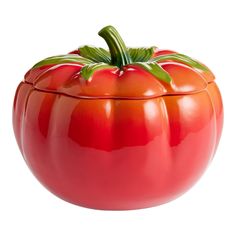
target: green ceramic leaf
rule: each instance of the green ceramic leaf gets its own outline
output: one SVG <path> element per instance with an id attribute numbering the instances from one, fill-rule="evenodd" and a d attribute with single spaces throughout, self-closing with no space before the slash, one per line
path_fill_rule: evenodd
<path id="1" fill-rule="evenodd" d="M 35 68 L 47 65 L 56 64 L 70 63 L 87 64 L 92 63 L 92 61 L 86 58 L 82 57 L 78 55 L 72 54 L 69 54 L 65 55 L 61 55 L 57 56 L 49 57 L 39 62 L 32 67 Z"/>
<path id="2" fill-rule="evenodd" d="M 82 77 L 86 80 L 88 80 L 94 73 L 96 71 L 109 68 L 116 68 L 118 67 L 114 66 L 101 62 L 102 63 L 97 63 L 89 64 L 85 66 L 81 69 L 81 73 L 80 71 Z"/>
<path id="3" fill-rule="evenodd" d="M 171 82 L 171 78 L 169 74 L 159 65 L 155 62 L 135 62 L 137 63 L 133 63 L 133 65 L 137 65 L 141 67 L 156 77 L 156 78 L 168 83 L 169 83 Z"/>
<path id="4" fill-rule="evenodd" d="M 145 48 L 146 47 L 143 47 L 139 48 L 128 48 L 128 51 L 133 62 L 147 62 L 152 56 L 154 52 L 155 47 Z"/>
<path id="5" fill-rule="evenodd" d="M 205 71 L 209 71 L 209 69 L 205 66 L 197 61 L 187 56 L 182 54 L 179 54 L 175 53 L 177 54 L 162 55 L 154 58 L 149 61 L 158 62 L 159 62 L 167 60 L 171 60 L 183 63 L 190 66 L 191 67 L 199 69 Z"/>
<path id="6" fill-rule="evenodd" d="M 81 56 L 89 59 L 93 61 L 94 62 L 103 62 L 108 64 L 111 63 L 111 58 L 110 53 L 106 50 L 102 48 L 95 47 L 89 46 L 84 46 L 79 48 L 79 52 Z"/>

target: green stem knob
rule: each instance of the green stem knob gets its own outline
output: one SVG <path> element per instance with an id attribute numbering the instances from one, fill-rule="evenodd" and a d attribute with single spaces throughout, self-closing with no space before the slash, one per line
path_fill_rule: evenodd
<path id="1" fill-rule="evenodd" d="M 112 64 L 117 66 L 121 68 L 121 67 L 132 63 L 132 61 L 127 48 L 126 47 L 124 42 L 119 34 L 115 28 L 111 26 L 107 26 L 105 27 L 99 31 L 98 35 L 102 37 L 106 42 L 109 48 L 111 56 L 111 60 Z"/>

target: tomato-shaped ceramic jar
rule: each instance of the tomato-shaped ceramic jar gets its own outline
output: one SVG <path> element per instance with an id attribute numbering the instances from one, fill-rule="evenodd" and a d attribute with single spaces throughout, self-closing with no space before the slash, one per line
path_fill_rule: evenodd
<path id="1" fill-rule="evenodd" d="M 201 63 L 182 54 L 167 50 L 161 50 L 155 47 L 145 48 L 127 48 L 117 31 L 111 25 L 102 29 L 99 33 L 107 42 L 109 50 L 88 46 L 84 46 L 69 54 L 51 57 L 41 61 L 28 71 L 23 82 L 19 85 L 15 96 L 13 114 L 13 122 L 15 135 L 22 154 L 28 166 L 39 181 L 49 190 L 66 201 L 88 208 L 118 210 L 144 208 L 161 204 L 176 198 L 190 188 L 199 178 L 203 173 L 212 159 L 218 144 L 222 130 L 223 112 L 221 96 L 211 71 Z"/>

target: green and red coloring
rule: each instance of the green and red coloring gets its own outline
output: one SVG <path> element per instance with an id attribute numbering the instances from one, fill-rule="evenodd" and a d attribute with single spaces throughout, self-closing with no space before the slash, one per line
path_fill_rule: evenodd
<path id="1" fill-rule="evenodd" d="M 211 71 L 201 63 L 187 56 L 168 50 L 161 50 L 156 47 L 144 48 L 127 48 L 117 31 L 111 25 L 100 30 L 99 35 L 104 38 L 110 50 L 88 46 L 81 47 L 77 50 L 65 55 L 49 57 L 39 62 L 28 71 L 23 82 L 18 87 L 14 101 L 13 118 L 14 131 L 20 149 L 29 167 L 40 182 L 47 188 L 58 196 L 68 201 L 82 206 L 99 209 L 112 209 L 116 210 L 144 208 L 161 204 L 175 198 L 190 188 L 200 177 L 212 159 L 220 138 L 223 121 L 223 108 L 220 93 Z"/>
<path id="2" fill-rule="evenodd" d="M 70 55 L 70 54 L 58 56 L 50 57 L 39 62 L 33 68 L 41 67 L 47 65 L 51 65 L 69 63 L 79 63 L 84 65 L 80 72 L 82 77 L 87 80 L 98 70 L 109 69 L 121 69 L 127 65 L 132 65 L 139 66 L 153 75 L 158 79 L 162 80 L 166 82 L 170 82 L 171 78 L 167 72 L 157 63 L 162 62 L 168 60 L 172 60 L 184 63 L 192 67 L 205 71 L 209 70 L 206 67 L 194 60 L 182 54 L 174 53 L 169 54 L 165 55 L 154 55 L 157 51 L 157 47 L 143 48 L 127 48 L 119 34 L 113 26 L 107 26 L 100 31 L 99 35 L 104 38 L 108 46 L 110 51 L 100 48 L 88 46 L 80 47 L 78 51 L 72 52 L 77 54 Z"/>

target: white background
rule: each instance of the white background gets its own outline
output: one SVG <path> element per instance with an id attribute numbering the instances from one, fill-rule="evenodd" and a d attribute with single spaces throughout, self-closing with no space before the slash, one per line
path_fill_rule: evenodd
<path id="1" fill-rule="evenodd" d="M 0 2 L 0 180 L 0 235 L 4 236 L 15 235 L 33 236 L 52 235 L 84 235 L 120 236 L 125 235 L 198 236 L 203 235 L 236 235 L 236 134 L 236 79 L 235 75 L 236 59 L 236 43 L 235 30 L 236 18 L 234 0 L 214 1 L 207 0 L 201 1 L 181 0 L 169 1 L 165 0 L 125 1 L 119 0 L 77 1 L 49 1 L 6 0 Z M 90 44 L 105 47 L 105 42 L 96 34 L 100 29 L 109 24 L 114 25 L 120 32 L 128 46 L 149 46 L 156 45 L 162 48 L 169 48 L 196 58 L 208 65 L 214 72 L 224 100 L 225 116 L 223 135 L 214 160 L 202 178 L 192 189 L 179 199 L 165 205 L 143 210 L 116 212 L 92 210 L 72 205 L 61 200 L 54 196 L 42 187 L 29 171 L 23 160 L 16 144 L 12 128 L 11 118 L 12 104 L 15 90 L 27 70 L 39 60 L 49 56 L 66 53 L 84 44 Z"/>

